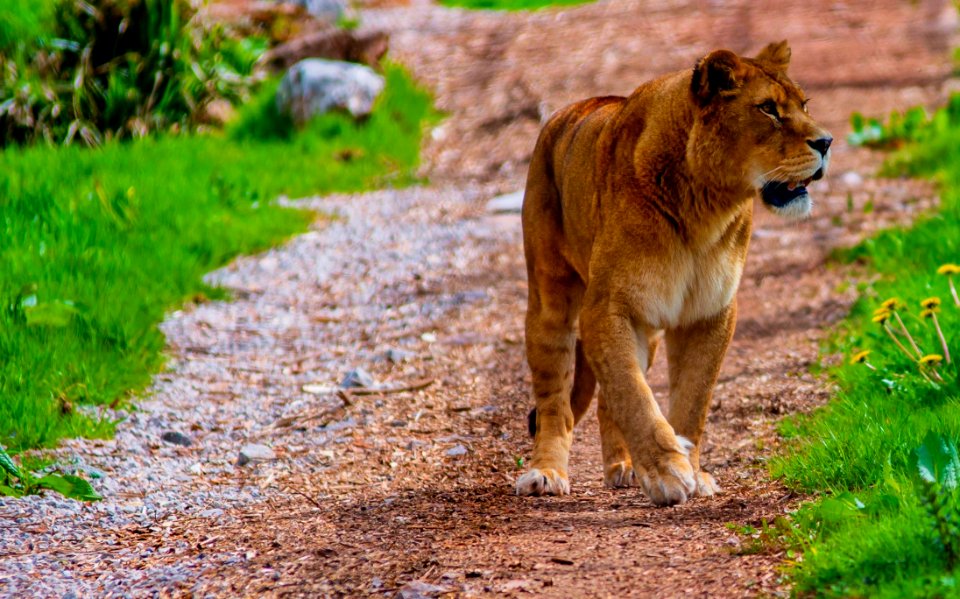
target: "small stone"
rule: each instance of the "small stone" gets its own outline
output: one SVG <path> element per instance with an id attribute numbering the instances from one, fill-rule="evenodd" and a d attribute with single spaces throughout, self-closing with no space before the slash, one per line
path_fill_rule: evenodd
<path id="1" fill-rule="evenodd" d="M 395 348 L 391 348 L 386 351 L 384 356 L 386 360 L 392 363 L 397 364 L 409 361 L 414 357 L 414 353 L 404 350 Z"/>
<path id="2" fill-rule="evenodd" d="M 242 466 L 252 462 L 262 462 L 276 459 L 276 454 L 271 448 L 265 445 L 255 444 L 249 444 L 241 448 L 237 462 L 237 465 Z"/>
<path id="3" fill-rule="evenodd" d="M 403 586 L 396 595 L 402 599 L 423 599 L 437 596 L 451 592 L 450 587 L 435 585 L 419 581 L 411 581 Z"/>
<path id="4" fill-rule="evenodd" d="M 184 447 L 189 447 L 193 445 L 193 440 L 188 436 L 182 433 L 175 431 L 167 431 L 162 434 L 161 439 L 165 442 Z"/>
<path id="5" fill-rule="evenodd" d="M 437 334 L 430 332 L 421 334 L 421 340 L 427 343 L 435 343 L 437 340 Z"/>
<path id="6" fill-rule="evenodd" d="M 372 387 L 376 385 L 376 380 L 367 371 L 360 367 L 348 372 L 343 380 L 340 384 L 340 388 L 355 388 Z"/>
<path id="7" fill-rule="evenodd" d="M 457 457 L 462 456 L 468 453 L 467 449 L 463 444 L 459 444 L 446 451 L 445 454 L 450 457 Z"/>
<path id="8" fill-rule="evenodd" d="M 346 8 L 346 4 L 345 0 L 286 0 L 292 4 L 297 5 L 303 8 L 312 16 L 322 21 L 332 24 L 337 22 L 343 15 Z"/>
<path id="9" fill-rule="evenodd" d="M 486 211 L 494 214 L 515 213 L 521 213 L 524 196 L 524 191 L 520 190 L 515 192 L 495 197 L 486 203 Z"/>

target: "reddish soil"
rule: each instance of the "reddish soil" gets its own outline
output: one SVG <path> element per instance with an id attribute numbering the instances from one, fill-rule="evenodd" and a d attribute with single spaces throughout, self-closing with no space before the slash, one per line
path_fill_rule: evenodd
<path id="1" fill-rule="evenodd" d="M 202 519 L 180 520 L 160 532 L 143 531 L 147 544 L 181 537 L 212 560 L 198 588 L 221 595 L 386 596 L 478 595 L 734 597 L 783 593 L 782 556 L 775 548 L 751 555 L 727 523 L 755 525 L 789 511 L 801 498 L 769 479 L 764 462 L 777 452 L 776 421 L 786 414 L 807 411 L 828 399 L 825 383 L 809 374 L 827 330 L 842 318 L 855 295 L 841 286 L 855 273 L 826 263 L 829 252 L 891 222 L 904 222 L 934 201 L 930 188 L 917 182 L 871 178 L 883 157 L 848 147 L 843 141 L 851 111 L 877 115 L 918 103 L 933 104 L 945 97 L 954 22 L 950 3 L 885 0 L 871 3 L 742 1 L 704 2 L 611 0 L 566 11 L 529 14 L 469 13 L 422 5 L 366 13 L 363 22 L 391 28 L 394 58 L 410 66 L 450 115 L 427 143 L 425 171 L 436 185 L 485 187 L 493 192 L 518 189 L 543 115 L 577 98 L 628 91 L 656 74 L 692 66 L 697 57 L 718 46 L 751 53 L 770 40 L 789 38 L 794 52 L 792 74 L 813 96 L 811 110 L 836 136 L 831 177 L 815 186 L 815 217 L 801 224 L 786 223 L 760 211 L 740 295 L 740 320 L 710 412 L 704 463 L 725 490 L 721 495 L 672 508 L 654 508 L 639 491 L 603 489 L 597 431 L 592 416 L 578 428 L 572 459 L 572 496 L 556 498 L 514 497 L 515 457 L 527 455 L 531 444 L 525 432 L 529 381 L 522 348 L 525 277 L 514 216 L 482 217 L 480 211 L 449 214 L 504 228 L 503 240 L 490 243 L 471 276 L 452 276 L 397 291 L 396 305 L 420 301 L 433 285 L 449 289 L 485 289 L 488 301 L 469 303 L 429 330 L 450 341 L 444 354 L 423 367 L 438 383 L 404 401 L 357 400 L 344 413 L 366 413 L 367 419 L 349 432 L 352 442 L 337 449 L 335 469 L 290 473 L 273 501 L 235 515 L 235 526 L 212 531 Z M 425 454 L 418 447 L 467 448 L 466 455 Z M 655 391 L 664 398 L 663 362 L 654 365 Z M 215 556 L 246 554 L 243 567 Z M 867 216 L 861 208 L 869 201 L 877 208 Z M 386 339 L 375 327 L 364 335 Z"/>

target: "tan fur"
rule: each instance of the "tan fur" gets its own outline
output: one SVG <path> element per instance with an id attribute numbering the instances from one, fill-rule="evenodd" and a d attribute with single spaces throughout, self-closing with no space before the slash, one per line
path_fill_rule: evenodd
<path id="1" fill-rule="evenodd" d="M 523 209 L 523 228 L 529 283 L 526 341 L 536 407 L 536 432 L 529 470 L 517 480 L 517 494 L 568 494 L 568 458 L 574 426 L 590 405 L 597 382 L 600 388 L 599 416 L 606 483 L 610 486 L 641 486 L 654 503 L 667 506 L 718 490 L 711 476 L 700 470 L 699 447 L 714 384 L 736 322 L 735 295 L 744 266 L 751 232 L 753 198 L 768 181 L 795 184 L 823 174 L 828 162 L 829 135 L 806 114 L 804 93 L 785 75 L 791 53 L 786 43 L 771 44 L 752 60 L 721 49 L 706 56 L 691 70 L 670 74 L 640 86 L 630 97 L 591 98 L 555 113 L 541 133 L 530 166 Z M 663 416 L 644 377 L 661 335 L 665 338 L 670 374 L 670 410 Z M 808 195 L 771 208 L 786 215 L 806 215 L 810 206 Z M 818 151 L 815 141 L 827 144 Z"/>

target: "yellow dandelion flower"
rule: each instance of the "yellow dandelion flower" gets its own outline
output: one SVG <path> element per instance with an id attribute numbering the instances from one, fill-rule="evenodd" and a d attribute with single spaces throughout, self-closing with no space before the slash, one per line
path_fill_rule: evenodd
<path id="1" fill-rule="evenodd" d="M 940 311 L 936 306 L 931 308 L 927 308 L 922 310 L 920 314 L 922 318 L 931 318 Z"/>
<path id="2" fill-rule="evenodd" d="M 960 265 L 949 263 L 941 265 L 938 269 L 936 273 L 943 275 L 949 275 L 960 274 Z"/>
<path id="3" fill-rule="evenodd" d="M 866 358 L 872 352 L 869 350 L 864 350 L 853 355 L 850 359 L 850 364 L 856 364 L 865 362 Z"/>
<path id="4" fill-rule="evenodd" d="M 924 365 L 931 364 L 935 365 L 943 361 L 943 357 L 938 354 L 930 354 L 923 357 L 919 360 L 920 364 Z"/>
<path id="5" fill-rule="evenodd" d="M 932 309 L 937 307 L 941 305 L 941 300 L 937 297 L 931 297 L 925 299 L 921 302 L 921 306 L 926 309 Z"/>
<path id="6" fill-rule="evenodd" d="M 877 314 L 871 319 L 875 323 L 882 324 L 891 317 L 891 313 L 885 310 Z"/>
<path id="7" fill-rule="evenodd" d="M 898 298 L 895 297 L 888 299 L 881 304 L 881 307 L 886 310 L 891 311 L 895 310 L 902 306 L 902 304 Z"/>
<path id="8" fill-rule="evenodd" d="M 880 307 L 873 311 L 874 316 L 885 313 L 889 313 L 889 309 L 882 307 Z"/>

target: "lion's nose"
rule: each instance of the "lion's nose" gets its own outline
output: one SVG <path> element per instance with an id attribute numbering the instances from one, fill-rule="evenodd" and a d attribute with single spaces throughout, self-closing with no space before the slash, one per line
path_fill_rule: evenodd
<path id="1" fill-rule="evenodd" d="M 821 154 L 821 156 L 825 156 L 833 140 L 832 137 L 827 136 L 814 140 L 807 140 L 807 144 Z"/>

